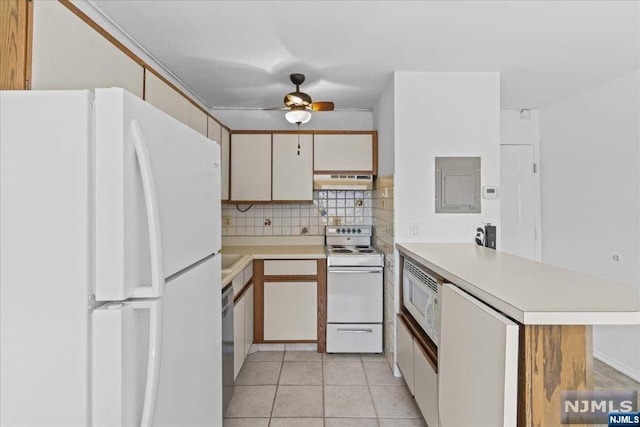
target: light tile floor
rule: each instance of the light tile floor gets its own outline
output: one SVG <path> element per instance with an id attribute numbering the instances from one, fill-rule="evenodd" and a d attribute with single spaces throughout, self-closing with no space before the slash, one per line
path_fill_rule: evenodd
<path id="1" fill-rule="evenodd" d="M 332 355 L 306 351 L 275 351 L 254 353 L 249 355 L 236 381 L 236 387 L 233 399 L 225 415 L 224 427 L 401 427 L 426 427 L 414 400 L 406 388 L 402 379 L 394 377 L 385 358 L 378 355 Z M 640 408 L 640 384 L 598 360 L 594 358 L 594 389 L 638 390 L 638 404 Z"/>
<path id="2" fill-rule="evenodd" d="M 394 377 L 385 358 L 380 355 L 333 355 L 304 351 L 274 351 L 249 354 L 237 379 L 234 396 L 225 415 L 224 427 L 317 427 L 426 427 L 425 423 L 402 379 Z"/>

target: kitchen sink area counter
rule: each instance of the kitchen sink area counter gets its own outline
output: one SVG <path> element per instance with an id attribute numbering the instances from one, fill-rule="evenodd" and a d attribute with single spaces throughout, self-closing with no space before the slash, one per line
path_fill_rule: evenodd
<path id="1" fill-rule="evenodd" d="M 324 245 L 249 245 L 245 246 L 223 246 L 222 251 L 223 266 L 222 267 L 222 288 L 226 287 L 239 272 L 256 259 L 284 259 L 291 260 L 298 259 L 302 260 L 307 259 L 322 259 L 326 258 L 325 249 Z M 225 260 L 229 263 L 225 267 Z"/>

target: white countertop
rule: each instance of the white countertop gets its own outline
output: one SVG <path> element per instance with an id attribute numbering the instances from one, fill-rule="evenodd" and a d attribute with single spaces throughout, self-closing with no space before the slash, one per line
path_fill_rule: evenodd
<path id="1" fill-rule="evenodd" d="M 523 324 L 557 325 L 566 324 L 601 325 L 640 325 L 640 294 L 632 287 L 612 282 L 471 244 L 461 243 L 399 243 L 395 246 L 402 253 L 413 259 L 479 299 Z"/>
<path id="2" fill-rule="evenodd" d="M 231 269 L 225 270 L 222 276 L 222 288 L 225 288 L 237 274 L 241 273 L 245 267 L 255 259 L 322 259 L 326 258 L 325 245 L 258 245 L 254 246 L 249 245 L 245 246 L 223 246 L 221 254 L 243 255 L 240 259 L 234 263 Z"/>

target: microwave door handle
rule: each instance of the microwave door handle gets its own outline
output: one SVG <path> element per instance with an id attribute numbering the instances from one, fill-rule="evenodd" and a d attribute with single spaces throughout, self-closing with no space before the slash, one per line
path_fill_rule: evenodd
<path id="1" fill-rule="evenodd" d="M 140 170 L 147 217 L 147 222 L 149 238 L 151 266 L 151 287 L 138 287 L 134 292 L 133 298 L 150 298 L 161 297 L 164 292 L 163 246 L 162 245 L 159 209 L 157 195 L 148 146 L 145 141 L 144 135 L 137 120 L 133 119 L 131 122 L 131 128 L 133 136 L 133 141 L 137 160 Z"/>

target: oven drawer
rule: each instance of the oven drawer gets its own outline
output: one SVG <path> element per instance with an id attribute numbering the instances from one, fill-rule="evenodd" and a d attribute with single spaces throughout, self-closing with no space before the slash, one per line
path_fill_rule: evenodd
<path id="1" fill-rule="evenodd" d="M 382 344 L 382 324 L 327 324 L 326 352 L 331 353 L 380 353 L 383 351 Z"/>

